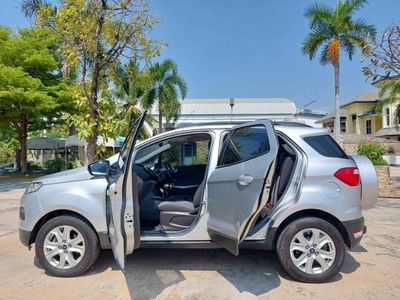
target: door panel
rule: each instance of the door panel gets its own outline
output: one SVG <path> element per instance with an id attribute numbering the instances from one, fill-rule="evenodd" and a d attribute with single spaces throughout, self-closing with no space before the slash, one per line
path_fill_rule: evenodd
<path id="1" fill-rule="evenodd" d="M 125 250 L 124 242 L 124 238 L 122 234 L 122 230 L 121 226 L 122 222 L 121 217 L 122 205 L 123 199 L 119 196 L 117 190 L 122 190 L 122 180 L 117 180 L 121 177 L 122 173 L 118 175 L 119 178 L 115 178 L 115 182 L 110 184 L 107 190 L 107 207 L 111 210 L 106 214 L 109 214 L 109 220 L 110 222 L 108 227 L 109 231 L 109 236 L 114 254 L 116 260 L 121 269 L 124 269 Z M 116 184 L 120 184 L 119 188 L 116 188 Z"/>
<path id="2" fill-rule="evenodd" d="M 133 252 L 140 244 L 140 226 L 139 217 L 138 194 L 138 180 L 133 171 L 133 164 L 132 153 L 145 119 L 146 113 L 144 113 L 132 127 L 131 131 L 128 134 L 118 160 L 116 173 L 107 176 L 108 185 L 106 195 L 106 205 L 109 224 L 109 236 L 111 243 L 114 256 L 119 266 L 124 269 L 125 256 Z"/>
<path id="3" fill-rule="evenodd" d="M 272 178 L 275 168 L 275 159 L 277 155 L 278 145 L 274 130 L 270 121 L 262 120 L 241 125 L 232 129 L 231 133 L 226 137 L 219 161 L 219 166 L 213 171 L 208 180 L 208 205 L 209 217 L 207 226 L 211 239 L 218 243 L 237 256 L 239 250 L 239 245 L 253 225 L 261 209 L 268 202 Z"/>

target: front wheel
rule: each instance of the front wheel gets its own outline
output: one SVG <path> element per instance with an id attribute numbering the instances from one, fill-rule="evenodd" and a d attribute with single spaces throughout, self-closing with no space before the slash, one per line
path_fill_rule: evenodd
<path id="1" fill-rule="evenodd" d="M 47 273 L 54 276 L 63 277 L 68 277 L 79 276 L 88 270 L 94 263 L 98 256 L 100 250 L 99 243 L 97 236 L 93 229 L 84 221 L 73 216 L 69 216 L 65 215 L 54 218 L 50 220 L 41 227 L 36 237 L 35 244 L 35 250 L 37 258 Z"/>
<path id="2" fill-rule="evenodd" d="M 279 259 L 284 269 L 294 278 L 302 282 L 315 283 L 326 282 L 338 273 L 343 264 L 345 255 L 345 245 L 342 237 L 338 231 L 333 225 L 326 221 L 315 217 L 306 217 L 308 218 L 299 219 L 292 222 L 281 232 L 277 242 L 277 251 Z"/>

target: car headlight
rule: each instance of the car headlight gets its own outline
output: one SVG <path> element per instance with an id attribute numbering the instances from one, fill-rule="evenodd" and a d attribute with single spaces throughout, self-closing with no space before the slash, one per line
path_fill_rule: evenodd
<path id="1" fill-rule="evenodd" d="M 32 183 L 26 188 L 25 193 L 27 194 L 35 192 L 39 190 L 43 185 L 41 182 L 34 182 Z"/>

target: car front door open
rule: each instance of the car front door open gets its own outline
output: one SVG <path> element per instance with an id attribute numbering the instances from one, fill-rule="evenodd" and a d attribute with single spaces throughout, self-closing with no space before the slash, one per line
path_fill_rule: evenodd
<path id="1" fill-rule="evenodd" d="M 135 122 L 126 138 L 114 170 L 107 177 L 108 185 L 106 193 L 106 205 L 108 228 L 108 232 L 111 243 L 114 256 L 119 266 L 124 270 L 125 260 L 126 255 L 132 253 L 134 249 L 138 248 L 140 241 L 140 230 L 138 198 L 138 182 L 140 179 L 134 174 L 132 166 L 132 153 L 145 119 L 146 113 L 143 113 L 141 117 Z"/>

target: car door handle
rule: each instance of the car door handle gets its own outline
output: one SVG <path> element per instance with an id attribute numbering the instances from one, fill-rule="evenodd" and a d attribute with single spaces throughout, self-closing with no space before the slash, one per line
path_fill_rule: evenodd
<path id="1" fill-rule="evenodd" d="M 246 185 L 250 184 L 253 180 L 253 177 L 248 175 L 242 175 L 238 177 L 237 180 L 240 185 Z"/>

